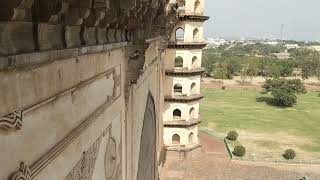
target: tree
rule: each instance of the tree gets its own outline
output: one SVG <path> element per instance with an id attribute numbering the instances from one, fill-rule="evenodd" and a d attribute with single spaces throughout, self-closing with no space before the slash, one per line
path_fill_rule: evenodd
<path id="1" fill-rule="evenodd" d="M 290 80 L 282 79 L 269 79 L 264 83 L 266 84 L 262 85 L 263 91 L 262 93 L 266 94 L 270 92 L 272 96 L 273 96 L 276 103 L 277 104 L 281 106 L 292 106 L 297 103 L 297 98 L 296 94 L 302 94 L 306 93 L 305 87 L 300 79 L 294 79 Z"/>
<path id="2" fill-rule="evenodd" d="M 214 65 L 213 73 L 213 77 L 216 79 L 231 79 L 233 78 L 232 74 L 230 74 L 227 68 L 227 64 L 219 63 Z"/>

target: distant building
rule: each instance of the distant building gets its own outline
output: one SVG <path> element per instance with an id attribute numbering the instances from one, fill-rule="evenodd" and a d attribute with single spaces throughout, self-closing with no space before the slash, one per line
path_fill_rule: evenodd
<path id="1" fill-rule="evenodd" d="M 300 48 L 301 47 L 297 44 L 287 44 L 284 46 L 288 49 Z"/>
<path id="2" fill-rule="evenodd" d="M 316 51 L 319 51 L 320 53 L 320 45 L 316 46 L 310 46 L 306 48 L 311 49 Z"/>
<path id="3" fill-rule="evenodd" d="M 279 42 L 275 41 L 268 41 L 263 44 L 266 44 L 275 46 L 279 44 Z"/>
<path id="4" fill-rule="evenodd" d="M 207 38 L 206 41 L 207 45 L 206 48 L 215 48 L 221 45 L 227 44 L 230 43 L 226 40 L 221 38 Z"/>
<path id="5" fill-rule="evenodd" d="M 279 59 L 283 60 L 284 59 L 289 59 L 290 57 L 290 53 L 286 52 L 282 52 L 280 53 L 273 53 L 273 55 L 274 55 Z"/>

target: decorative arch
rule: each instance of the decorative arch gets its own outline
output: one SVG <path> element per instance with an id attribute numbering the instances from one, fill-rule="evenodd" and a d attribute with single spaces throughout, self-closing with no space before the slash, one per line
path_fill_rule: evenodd
<path id="1" fill-rule="evenodd" d="M 193 31 L 193 38 L 194 40 L 198 40 L 199 38 L 199 32 L 198 28 L 195 28 Z"/>
<path id="2" fill-rule="evenodd" d="M 200 0 L 196 0 L 194 4 L 194 12 L 195 14 L 199 14 L 200 12 L 199 13 L 200 9 Z"/>
<path id="3" fill-rule="evenodd" d="M 191 143 L 192 145 L 194 137 L 194 133 L 192 132 L 191 132 L 188 137 L 188 141 L 190 145 Z"/>
<path id="4" fill-rule="evenodd" d="M 178 83 L 174 85 L 174 95 L 182 95 L 182 85 Z"/>
<path id="5" fill-rule="evenodd" d="M 181 110 L 177 109 L 176 108 L 173 112 L 173 119 L 181 119 Z"/>
<path id="6" fill-rule="evenodd" d="M 183 13 L 185 10 L 185 3 L 186 5 L 185 0 L 177 0 L 176 3 L 177 1 L 178 9 L 177 8 L 178 12 Z"/>
<path id="7" fill-rule="evenodd" d="M 157 143 L 156 134 L 156 119 L 155 106 L 154 99 L 151 94 L 150 92 L 147 98 L 147 99 L 142 130 L 140 144 L 139 160 L 138 164 L 138 168 L 137 179 L 146 180 L 154 180 L 157 174 L 157 170 L 156 149 L 156 141 Z"/>
<path id="8" fill-rule="evenodd" d="M 189 112 L 189 117 L 191 118 L 195 118 L 195 109 L 196 108 L 192 107 Z"/>
<path id="9" fill-rule="evenodd" d="M 198 60 L 197 56 L 194 56 L 192 59 L 192 68 L 197 68 L 198 64 L 197 62 Z"/>
<path id="10" fill-rule="evenodd" d="M 183 42 L 184 40 L 184 33 L 185 33 L 183 28 L 180 27 L 176 29 L 175 34 L 175 38 L 176 42 Z"/>
<path id="11" fill-rule="evenodd" d="M 175 145 L 180 145 L 180 136 L 178 134 L 174 134 L 172 137 L 172 144 Z"/>
<path id="12" fill-rule="evenodd" d="M 175 67 L 178 68 L 184 67 L 183 66 L 183 58 L 181 56 L 177 56 L 175 59 Z"/>
<path id="13" fill-rule="evenodd" d="M 191 94 L 197 94 L 197 91 L 196 84 L 194 81 L 191 85 L 190 90 Z"/>

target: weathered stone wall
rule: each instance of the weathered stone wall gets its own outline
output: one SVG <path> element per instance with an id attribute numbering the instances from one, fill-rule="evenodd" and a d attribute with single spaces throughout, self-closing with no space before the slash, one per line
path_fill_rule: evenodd
<path id="1" fill-rule="evenodd" d="M 0 179 L 8 179 L 9 175 L 17 170 L 20 160 L 26 163 L 33 179 L 63 179 L 78 168 L 76 164 L 82 157 L 94 162 L 92 158 L 102 159 L 106 147 L 97 148 L 112 136 L 116 142 L 116 161 L 115 166 L 121 170 L 121 163 L 122 153 L 121 149 L 122 137 L 125 116 L 124 99 L 124 66 L 126 61 L 123 47 L 103 53 L 80 56 L 76 58 L 63 59 L 41 65 L 35 68 L 25 70 L 13 69 L 0 72 L 1 80 L 0 82 L 1 100 L 6 106 L 1 106 L 0 128 L 2 128 L 0 136 L 1 162 L 7 162 L 0 164 Z M 88 155 L 85 154 L 96 143 L 94 154 Z M 9 114 L 13 112 L 20 112 L 20 119 Z M 94 168 L 94 163 L 85 168 Z M 99 176 L 93 170 L 91 175 Z M 21 121 L 17 125 L 16 121 Z"/>
<path id="2" fill-rule="evenodd" d="M 75 180 L 103 179 L 112 180 L 148 180 L 157 179 L 161 165 L 163 141 L 162 116 L 164 109 L 163 81 L 165 72 L 163 58 L 163 52 L 167 45 L 168 36 L 178 20 L 175 2 L 158 0 L 5 0 L 0 5 L 0 153 L 0 179 L 14 180 L 18 179 Z"/>
<path id="3" fill-rule="evenodd" d="M 162 146 L 162 123 L 163 99 L 162 88 L 163 64 L 159 50 L 160 39 L 152 41 L 146 50 L 145 61 L 138 80 L 129 85 L 127 83 L 129 67 L 128 53 L 132 46 L 112 49 L 105 52 L 84 55 L 72 58 L 56 60 L 50 63 L 39 64 L 35 67 L 9 69 L 0 72 L 0 92 L 5 95 L 0 97 L 0 102 L 5 105 L 0 108 L 1 115 L 0 124 L 0 136 L 1 162 L 7 162 L 0 164 L 0 179 L 8 179 L 11 174 L 18 170 L 20 160 L 24 162 L 30 172 L 31 179 L 127 179 L 138 179 L 139 173 L 144 172 L 146 167 L 150 168 L 150 157 L 140 153 L 141 148 L 152 150 L 154 154 L 153 173 L 144 174 L 147 177 L 141 179 L 150 179 L 150 174 L 156 179 L 158 172 L 157 168 Z M 154 118 L 150 120 L 150 115 L 145 115 L 146 110 L 154 105 Z M 149 147 L 151 142 L 155 145 L 153 149 Z M 152 102 L 147 105 L 147 101 L 151 98 Z M 12 112 L 17 112 L 17 116 L 13 116 Z M 151 130 L 149 126 L 155 126 Z"/>

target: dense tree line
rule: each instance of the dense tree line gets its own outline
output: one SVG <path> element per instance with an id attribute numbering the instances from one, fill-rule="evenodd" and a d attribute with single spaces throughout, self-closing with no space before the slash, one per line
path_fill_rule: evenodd
<path id="1" fill-rule="evenodd" d="M 261 76 L 277 78 L 278 77 L 285 77 L 293 75 L 294 70 L 298 70 L 298 72 L 303 78 L 307 78 L 311 76 L 315 76 L 320 77 L 320 56 L 319 52 L 313 50 L 302 48 L 289 50 L 290 55 L 290 59 L 281 60 L 277 59 L 273 54 L 282 52 L 286 49 L 282 46 L 276 46 L 261 44 L 259 43 L 255 44 L 243 45 L 238 43 L 234 45 L 224 45 L 217 48 L 203 50 L 203 67 L 205 67 L 208 75 L 213 75 L 214 78 L 221 79 L 231 79 L 235 76 L 241 76 L 244 78 L 256 76 Z"/>

